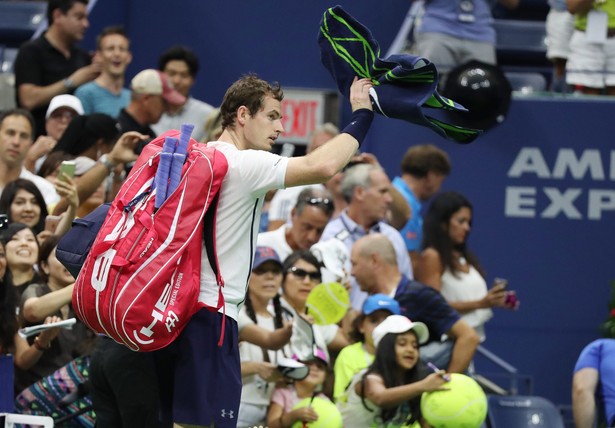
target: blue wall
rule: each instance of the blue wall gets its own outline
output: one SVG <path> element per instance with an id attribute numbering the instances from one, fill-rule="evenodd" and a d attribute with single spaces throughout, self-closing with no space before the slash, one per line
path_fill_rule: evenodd
<path id="1" fill-rule="evenodd" d="M 597 337 L 597 327 L 607 316 L 608 282 L 615 277 L 615 269 L 612 264 L 615 211 L 606 209 L 599 220 L 588 220 L 589 195 L 605 189 L 604 197 L 612 197 L 615 180 L 615 162 L 612 158 L 612 124 L 604 120 L 614 107 L 613 103 L 515 99 L 507 121 L 468 146 L 459 146 L 444 140 L 431 131 L 399 121 L 377 118 L 363 150 L 375 153 L 392 176 L 398 173 L 399 160 L 409 145 L 432 141 L 451 155 L 454 169 L 444 188 L 458 190 L 466 194 L 475 205 L 475 221 L 470 243 L 481 260 L 491 279 L 496 276 L 509 278 L 509 288 L 517 290 L 521 303 L 520 311 L 514 313 L 498 311 L 488 327 L 486 346 L 535 379 L 535 392 L 559 403 L 569 403 L 571 371 L 578 353 L 586 343 Z M 192 47 L 199 55 L 202 64 L 194 94 L 213 104 L 219 104 L 227 86 L 243 73 L 254 71 L 269 80 L 279 80 L 284 86 L 335 89 L 333 82 L 320 62 L 316 37 L 321 16 L 326 8 L 335 4 L 317 0 L 285 1 L 228 1 L 204 2 L 189 0 L 174 2 L 184 7 L 172 7 L 170 2 L 138 0 L 100 0 L 92 14 L 92 24 L 83 46 L 93 48 L 95 34 L 106 25 L 124 23 L 132 40 L 134 61 L 129 70 L 129 78 L 145 67 L 155 67 L 159 53 L 173 44 L 180 43 Z M 395 36 L 409 6 L 408 0 L 388 0 L 381 2 L 357 0 L 338 2 L 370 29 L 385 51 Z M 567 171 L 562 178 L 553 178 L 556 158 L 565 159 L 563 148 L 572 148 L 575 155 L 597 156 L 605 172 L 605 179 L 585 173 L 576 179 Z M 524 192 L 535 192 L 535 218 L 507 216 L 505 195 L 525 186 Z M 544 177 L 530 171 L 514 177 L 510 170 L 519 154 L 531 152 L 532 148 L 538 148 L 548 170 L 533 168 Z M 568 219 L 561 211 L 553 218 L 540 217 L 552 200 L 561 201 L 580 189 L 574 204 L 582 219 Z M 531 198 L 526 195 L 520 211 L 531 211 Z M 567 214 L 576 214 L 575 209 L 565 204 Z"/>
<path id="2" fill-rule="evenodd" d="M 373 152 L 391 174 L 398 174 L 400 158 L 410 144 L 432 142 L 449 153 L 454 171 L 442 187 L 463 192 L 474 204 L 474 223 L 469 243 L 486 269 L 489 280 L 499 276 L 509 279 L 509 289 L 517 290 L 521 305 L 517 312 L 498 310 L 488 325 L 486 347 L 516 366 L 521 373 L 533 376 L 536 394 L 545 396 L 558 403 L 569 403 L 571 373 L 578 354 L 585 344 L 598 337 L 598 328 L 608 315 L 609 282 L 615 278 L 613 242 L 615 226 L 615 154 L 608 131 L 614 127 L 604 122 L 605 111 L 613 111 L 614 101 L 594 101 L 535 99 L 514 99 L 506 122 L 482 136 L 473 144 L 464 146 L 446 141 L 430 131 L 398 121 L 379 118 L 372 127 L 365 150 Z M 526 188 L 527 200 L 520 208 L 532 217 L 521 217 L 509 197 L 510 214 L 506 216 L 506 193 L 511 194 L 521 187 Z M 580 168 L 573 177 L 569 169 L 564 169 L 563 178 L 555 164 L 564 165 L 571 148 L 575 159 L 586 159 L 593 170 Z M 559 206 L 553 218 L 541 217 L 550 205 Z M 605 199 L 603 210 L 597 210 L 596 198 L 601 193 Z M 524 173 L 517 176 L 512 170 L 515 165 L 525 165 Z M 519 153 L 533 153 L 525 162 L 520 162 Z M 601 219 L 588 219 L 591 213 L 599 213 Z M 541 159 L 546 165 L 539 167 Z"/>
<path id="3" fill-rule="evenodd" d="M 326 8 L 340 4 L 371 29 L 386 51 L 397 32 L 409 7 L 408 0 L 386 0 L 386 7 L 376 7 L 376 1 L 340 1 L 333 3 L 317 0 L 282 1 L 278 0 L 250 1 L 246 0 L 212 1 L 184 0 L 175 2 L 144 0 L 99 0 L 91 15 L 91 26 L 84 41 L 84 47 L 93 49 L 96 33 L 106 25 L 124 24 L 132 41 L 134 60 L 128 72 L 130 78 L 143 68 L 156 67 L 158 57 L 162 51 L 174 44 L 183 44 L 195 50 L 201 62 L 201 68 L 194 91 L 194 95 L 216 105 L 220 103 L 227 87 L 242 74 L 255 72 L 268 80 L 278 80 L 284 86 L 329 88 L 334 89 L 333 81 L 321 64 L 317 40 L 320 19 Z M 184 7 L 172 7 L 173 3 Z"/>

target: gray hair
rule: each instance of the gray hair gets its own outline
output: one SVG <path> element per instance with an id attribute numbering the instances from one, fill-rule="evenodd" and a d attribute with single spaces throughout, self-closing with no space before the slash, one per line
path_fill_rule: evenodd
<path id="1" fill-rule="evenodd" d="M 315 187 L 308 187 L 300 192 L 297 198 L 297 201 L 294 208 L 296 215 L 300 215 L 308 204 L 309 205 L 314 206 L 321 209 L 328 217 L 332 216 L 334 209 L 333 198 L 331 194 L 328 190 Z M 319 198 L 321 201 L 311 201 Z"/>
<path id="2" fill-rule="evenodd" d="M 321 134 L 327 134 L 333 137 L 337 136 L 340 132 L 339 128 L 334 124 L 330 122 L 327 122 L 323 124 L 316 127 L 310 134 L 308 138 L 307 150 L 308 152 L 312 150 L 312 146 L 313 142 L 315 136 Z"/>
<path id="3" fill-rule="evenodd" d="M 366 163 L 362 163 L 353 166 L 345 171 L 341 184 L 341 191 L 346 202 L 351 203 L 355 189 L 358 187 L 366 188 L 372 185 L 370 173 L 376 170 L 381 170 L 383 169 L 379 166 Z"/>

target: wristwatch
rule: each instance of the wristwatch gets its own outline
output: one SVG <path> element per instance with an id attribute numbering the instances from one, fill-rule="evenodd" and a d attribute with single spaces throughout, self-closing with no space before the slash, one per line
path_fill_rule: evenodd
<path id="1" fill-rule="evenodd" d="M 63 80 L 63 84 L 65 88 L 69 91 L 73 90 L 76 86 L 72 79 L 71 79 L 67 77 Z"/>
<path id="2" fill-rule="evenodd" d="M 116 165 L 113 164 L 109 158 L 107 154 L 103 154 L 103 155 L 99 157 L 98 162 L 104 165 L 110 174 L 113 170 L 114 170 Z"/>

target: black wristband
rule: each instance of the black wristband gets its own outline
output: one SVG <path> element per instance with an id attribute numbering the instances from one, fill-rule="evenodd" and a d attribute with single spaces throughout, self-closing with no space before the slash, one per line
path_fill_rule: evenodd
<path id="1" fill-rule="evenodd" d="M 365 137 L 368 130 L 372 122 L 374 115 L 373 111 L 368 109 L 362 108 L 364 109 L 359 109 L 353 112 L 350 123 L 340 132 L 346 133 L 354 137 L 358 142 L 360 146 Z"/>

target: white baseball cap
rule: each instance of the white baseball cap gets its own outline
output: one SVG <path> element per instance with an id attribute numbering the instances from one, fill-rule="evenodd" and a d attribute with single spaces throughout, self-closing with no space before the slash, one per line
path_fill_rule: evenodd
<path id="1" fill-rule="evenodd" d="M 79 115 L 84 115 L 84 110 L 81 101 L 76 96 L 68 94 L 61 94 L 63 95 L 58 95 L 52 98 L 49 104 L 48 108 L 46 112 L 46 119 L 48 119 L 53 112 L 61 107 L 65 107 L 70 108 L 75 111 Z"/>
<path id="2" fill-rule="evenodd" d="M 421 322 L 412 322 L 408 317 L 401 315 L 390 315 L 373 330 L 372 335 L 374 345 L 376 348 L 385 335 L 390 333 L 397 334 L 413 331 L 417 336 L 419 344 L 423 344 L 427 342 L 429 338 L 429 332 L 427 326 Z"/>

